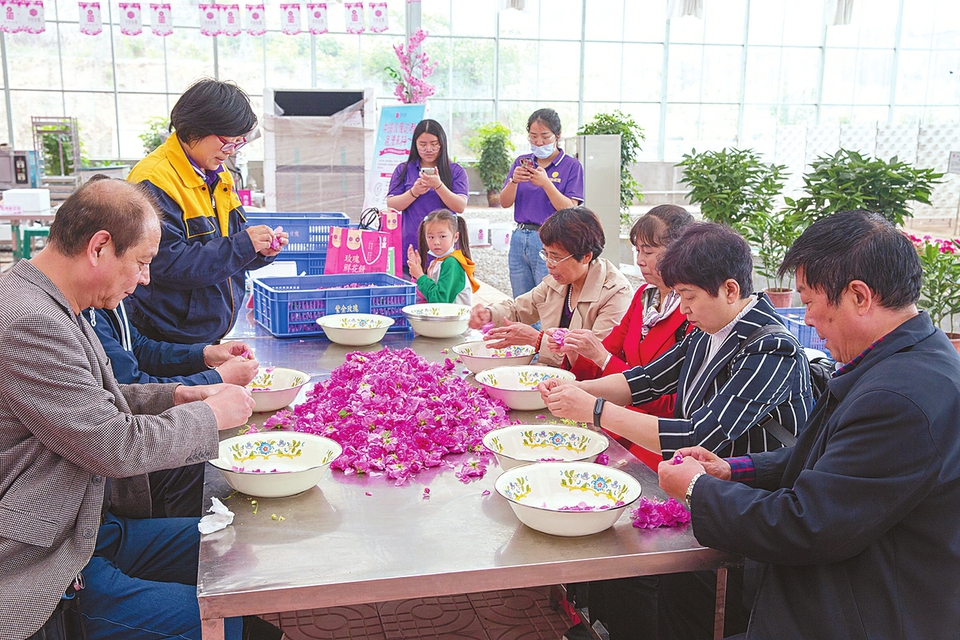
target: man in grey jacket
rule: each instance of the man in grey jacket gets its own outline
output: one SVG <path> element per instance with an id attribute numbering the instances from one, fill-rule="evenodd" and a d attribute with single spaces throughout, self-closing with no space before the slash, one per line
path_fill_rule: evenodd
<path id="1" fill-rule="evenodd" d="M 195 585 L 199 536 L 195 518 L 136 520 L 150 512 L 149 472 L 204 461 L 218 456 L 218 431 L 245 423 L 254 405 L 248 391 L 235 385 L 184 386 L 175 384 L 118 385 L 95 333 L 81 312 L 90 307 L 111 308 L 149 279 L 150 262 L 157 251 L 161 231 L 157 210 L 149 197 L 136 186 L 120 181 L 100 180 L 83 186 L 62 205 L 51 227 L 48 246 L 30 261 L 19 262 L 0 281 L 0 477 L 0 639 L 23 640 L 48 623 L 68 586 L 86 584 L 79 597 L 84 626 L 91 637 L 200 637 Z M 228 636 L 240 637 L 240 620 L 228 624 Z"/>

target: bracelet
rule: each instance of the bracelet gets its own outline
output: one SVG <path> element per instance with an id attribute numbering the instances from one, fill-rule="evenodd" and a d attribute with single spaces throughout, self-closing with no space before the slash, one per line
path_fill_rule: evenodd
<path id="1" fill-rule="evenodd" d="M 413 193 L 412 189 L 409 189 L 408 191 L 413 198 L 416 199 L 419 197 L 418 195 Z"/>
<path id="2" fill-rule="evenodd" d="M 702 471 L 693 476 L 688 486 L 686 491 L 684 500 L 688 510 L 692 509 L 691 508 L 691 503 L 693 490 L 695 485 L 697 481 L 701 476 L 705 475 Z"/>
<path id="3" fill-rule="evenodd" d="M 593 413 L 593 419 L 594 425 L 597 429 L 601 428 L 601 419 L 603 410 L 606 400 L 602 397 L 598 397 L 595 402 Z"/>
<path id="4" fill-rule="evenodd" d="M 544 334 L 544 331 L 540 331 L 537 340 L 535 348 L 535 351 L 539 352 L 541 345 Z"/>

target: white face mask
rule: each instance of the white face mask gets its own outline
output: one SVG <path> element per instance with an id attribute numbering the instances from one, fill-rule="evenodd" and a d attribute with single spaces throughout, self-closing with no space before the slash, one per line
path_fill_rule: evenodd
<path id="1" fill-rule="evenodd" d="M 537 146 L 533 144 L 530 145 L 531 152 L 539 159 L 545 159 L 551 156 L 554 152 L 556 147 L 554 142 L 543 146 Z"/>

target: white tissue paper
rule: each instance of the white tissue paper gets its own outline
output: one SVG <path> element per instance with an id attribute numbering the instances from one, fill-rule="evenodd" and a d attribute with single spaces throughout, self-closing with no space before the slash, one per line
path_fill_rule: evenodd
<path id="1" fill-rule="evenodd" d="M 225 507 L 219 499 L 212 497 L 212 506 L 208 510 L 212 515 L 202 517 L 198 524 L 198 528 L 201 534 L 209 534 L 223 529 L 232 523 L 234 518 L 234 513 Z"/>

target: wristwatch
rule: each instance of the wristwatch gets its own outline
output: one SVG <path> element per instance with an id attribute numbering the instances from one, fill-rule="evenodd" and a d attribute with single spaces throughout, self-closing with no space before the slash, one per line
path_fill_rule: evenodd
<path id="1" fill-rule="evenodd" d="M 692 493 L 695 485 L 697 481 L 701 476 L 705 475 L 702 471 L 693 476 L 687 488 L 684 499 L 687 509 L 690 510 L 691 508 Z"/>
<path id="2" fill-rule="evenodd" d="M 601 417 L 606 399 L 601 397 L 598 397 L 595 403 L 593 411 L 593 418 L 594 426 L 600 429 L 601 425 Z"/>

